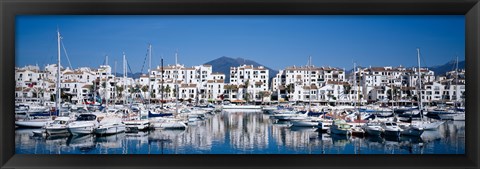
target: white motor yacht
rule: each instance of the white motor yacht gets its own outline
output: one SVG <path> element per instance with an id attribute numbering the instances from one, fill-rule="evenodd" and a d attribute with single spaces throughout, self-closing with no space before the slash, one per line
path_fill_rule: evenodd
<path id="1" fill-rule="evenodd" d="M 122 122 L 122 119 L 119 117 L 114 116 L 110 116 L 102 119 L 99 124 L 98 128 L 95 128 L 94 132 L 98 135 L 109 135 L 114 134 L 121 133 L 126 131 L 126 124 L 125 126 Z"/>
<path id="2" fill-rule="evenodd" d="M 403 130 L 403 129 L 400 128 L 397 124 L 398 123 L 392 122 L 383 122 L 382 121 L 381 126 L 384 130 L 384 134 L 388 136 L 400 136 L 400 135 Z"/>
<path id="3" fill-rule="evenodd" d="M 95 129 L 97 128 L 99 124 L 98 122 L 104 116 L 97 116 L 100 114 L 82 114 L 77 117 L 76 121 L 72 122 L 69 124 L 68 125 L 68 129 L 71 134 L 76 135 L 89 134 L 93 134 Z"/>
<path id="4" fill-rule="evenodd" d="M 370 123 L 365 123 L 362 127 L 367 134 L 373 136 L 381 136 L 379 135 L 383 134 L 384 130 L 381 126 L 381 124 L 380 123 L 376 123 L 372 122 Z"/>
<path id="5" fill-rule="evenodd" d="M 45 127 L 47 134 L 52 135 L 63 134 L 67 134 L 69 133 L 68 129 L 68 125 L 71 121 L 70 117 L 57 117 L 53 122 L 45 126 Z"/>

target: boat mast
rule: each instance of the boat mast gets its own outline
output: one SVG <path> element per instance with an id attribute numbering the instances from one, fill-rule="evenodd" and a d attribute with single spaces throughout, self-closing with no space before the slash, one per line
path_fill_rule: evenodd
<path id="1" fill-rule="evenodd" d="M 418 85 L 419 87 L 417 91 L 418 91 L 418 96 L 419 108 L 422 121 L 423 121 L 423 108 L 421 96 L 421 92 L 422 82 L 421 73 L 420 68 L 421 70 L 420 64 L 421 66 L 420 61 L 420 50 L 421 49 L 417 48 L 417 53 L 418 69 L 418 75 L 419 83 Z"/>
<path id="2" fill-rule="evenodd" d="M 457 97 L 458 95 L 458 77 L 459 79 L 458 72 L 458 56 L 456 56 L 456 63 L 455 74 L 456 74 L 455 81 L 456 81 L 455 88 L 455 92 L 456 96 L 455 99 L 456 97 L 454 104 L 455 104 L 454 109 L 455 107 L 455 113 L 457 110 L 457 106 L 459 98 Z"/>
<path id="3" fill-rule="evenodd" d="M 357 111 L 357 107 L 356 104 L 358 100 L 358 89 L 357 85 L 356 70 L 356 62 L 354 62 L 354 71 L 353 69 L 354 78 L 353 76 L 354 82 L 354 91 L 357 95 L 357 96 L 354 101 L 354 111 Z M 361 116 L 360 112 L 357 112 L 357 120 L 361 120 Z"/>
<path id="4" fill-rule="evenodd" d="M 104 94 L 104 98 L 106 102 L 105 103 L 105 107 L 108 107 L 107 92 L 107 88 L 106 90 L 107 84 L 107 80 L 105 81 Z M 108 65 L 108 55 L 106 55 L 106 60 L 105 60 L 107 67 Z M 106 73 L 106 68 L 105 70 L 105 75 Z M 103 86 L 101 83 L 102 87 L 103 87 Z"/>
<path id="5" fill-rule="evenodd" d="M 163 109 L 164 92 L 164 78 L 163 80 L 164 75 L 163 58 L 161 58 L 161 102 L 160 100 L 161 105 L 161 109 Z"/>
<path id="6" fill-rule="evenodd" d="M 57 97 L 56 102 L 56 110 L 58 111 L 58 115 L 60 115 L 60 110 L 61 88 L 60 73 L 61 73 L 60 69 L 61 63 L 61 54 L 60 49 L 61 37 L 58 27 L 57 29 L 57 48 L 58 46 L 57 54 L 58 58 L 56 59 L 58 60 L 57 65 L 57 88 L 56 92 Z M 51 117 L 51 114 L 50 115 Z"/>
<path id="7" fill-rule="evenodd" d="M 123 52 L 123 83 L 124 89 L 122 90 L 127 91 L 126 78 L 127 78 L 126 69 L 126 59 L 125 52 Z M 124 97 L 124 104 L 127 104 L 127 92 L 123 92 L 125 93 L 123 97 Z"/>
<path id="8" fill-rule="evenodd" d="M 356 79 L 356 62 L 354 62 L 354 69 L 353 71 L 354 77 L 353 76 L 354 81 L 354 91 L 355 91 L 357 86 Z M 355 98 L 356 100 L 354 102 L 354 108 L 356 111 L 356 102 L 357 98 Z M 357 91 L 356 93 L 358 93 Z"/>
<path id="9" fill-rule="evenodd" d="M 308 69 L 309 81 L 309 85 L 308 83 L 309 87 L 309 94 L 308 92 L 309 96 L 309 104 L 308 111 L 311 111 L 311 86 L 312 88 L 311 81 L 311 56 L 309 56 L 309 64 Z"/>
<path id="10" fill-rule="evenodd" d="M 151 99 L 151 81 L 150 77 L 151 73 L 150 70 L 151 72 L 151 50 L 152 46 L 153 45 L 149 44 L 149 62 L 148 77 L 148 102 L 147 109 L 151 108 L 150 107 Z"/>
<path id="11" fill-rule="evenodd" d="M 176 72 L 175 81 L 175 91 L 176 95 L 175 106 L 176 107 L 175 112 L 175 117 L 177 116 L 178 112 L 178 105 L 179 93 L 178 80 L 178 76 L 179 74 L 177 65 L 178 63 L 178 49 L 175 53 L 175 68 Z"/>
<path id="12" fill-rule="evenodd" d="M 114 64 L 114 85 L 115 83 L 114 88 L 114 105 L 116 102 L 117 88 L 116 77 L 117 73 L 116 75 L 117 72 L 116 69 L 117 65 L 117 61 L 115 59 Z"/>

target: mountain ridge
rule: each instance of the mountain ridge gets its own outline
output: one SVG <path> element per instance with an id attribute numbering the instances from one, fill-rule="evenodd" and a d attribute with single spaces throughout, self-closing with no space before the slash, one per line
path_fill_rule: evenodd
<path id="1" fill-rule="evenodd" d="M 222 56 L 222 57 L 215 59 L 205 63 L 205 64 L 212 65 L 212 70 L 213 72 L 217 72 L 224 73 L 225 75 L 225 82 L 229 84 L 230 74 L 230 67 L 237 67 L 243 65 L 252 65 L 255 67 L 262 66 L 269 70 L 269 80 L 270 82 L 273 77 L 275 77 L 278 72 L 278 70 L 273 69 L 268 67 L 268 66 L 258 63 L 254 61 L 239 57 L 235 58 L 230 57 L 226 56 Z"/>

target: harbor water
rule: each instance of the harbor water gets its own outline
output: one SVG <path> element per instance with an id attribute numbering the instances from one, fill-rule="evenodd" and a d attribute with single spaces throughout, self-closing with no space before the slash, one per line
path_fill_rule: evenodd
<path id="1" fill-rule="evenodd" d="M 17 154 L 465 154 L 465 121 L 447 121 L 434 131 L 426 131 L 419 137 L 368 137 L 343 136 L 320 132 L 315 128 L 291 128 L 287 123 L 277 122 L 261 112 L 222 112 L 213 115 L 205 120 L 196 122 L 196 124 L 190 124 L 186 130 L 153 130 L 135 133 L 123 133 L 107 136 L 86 135 L 80 136 L 37 136 L 33 134 L 34 129 L 16 129 L 15 134 L 15 149 Z"/>

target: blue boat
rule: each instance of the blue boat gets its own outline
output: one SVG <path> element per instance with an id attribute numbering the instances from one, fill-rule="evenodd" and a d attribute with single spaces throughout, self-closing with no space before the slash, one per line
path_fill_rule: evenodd
<path id="1" fill-rule="evenodd" d="M 159 114 L 155 113 L 151 113 L 151 111 L 148 111 L 148 116 L 149 118 L 156 117 L 173 116 L 172 115 L 174 114 L 170 113 L 157 113 Z"/>

